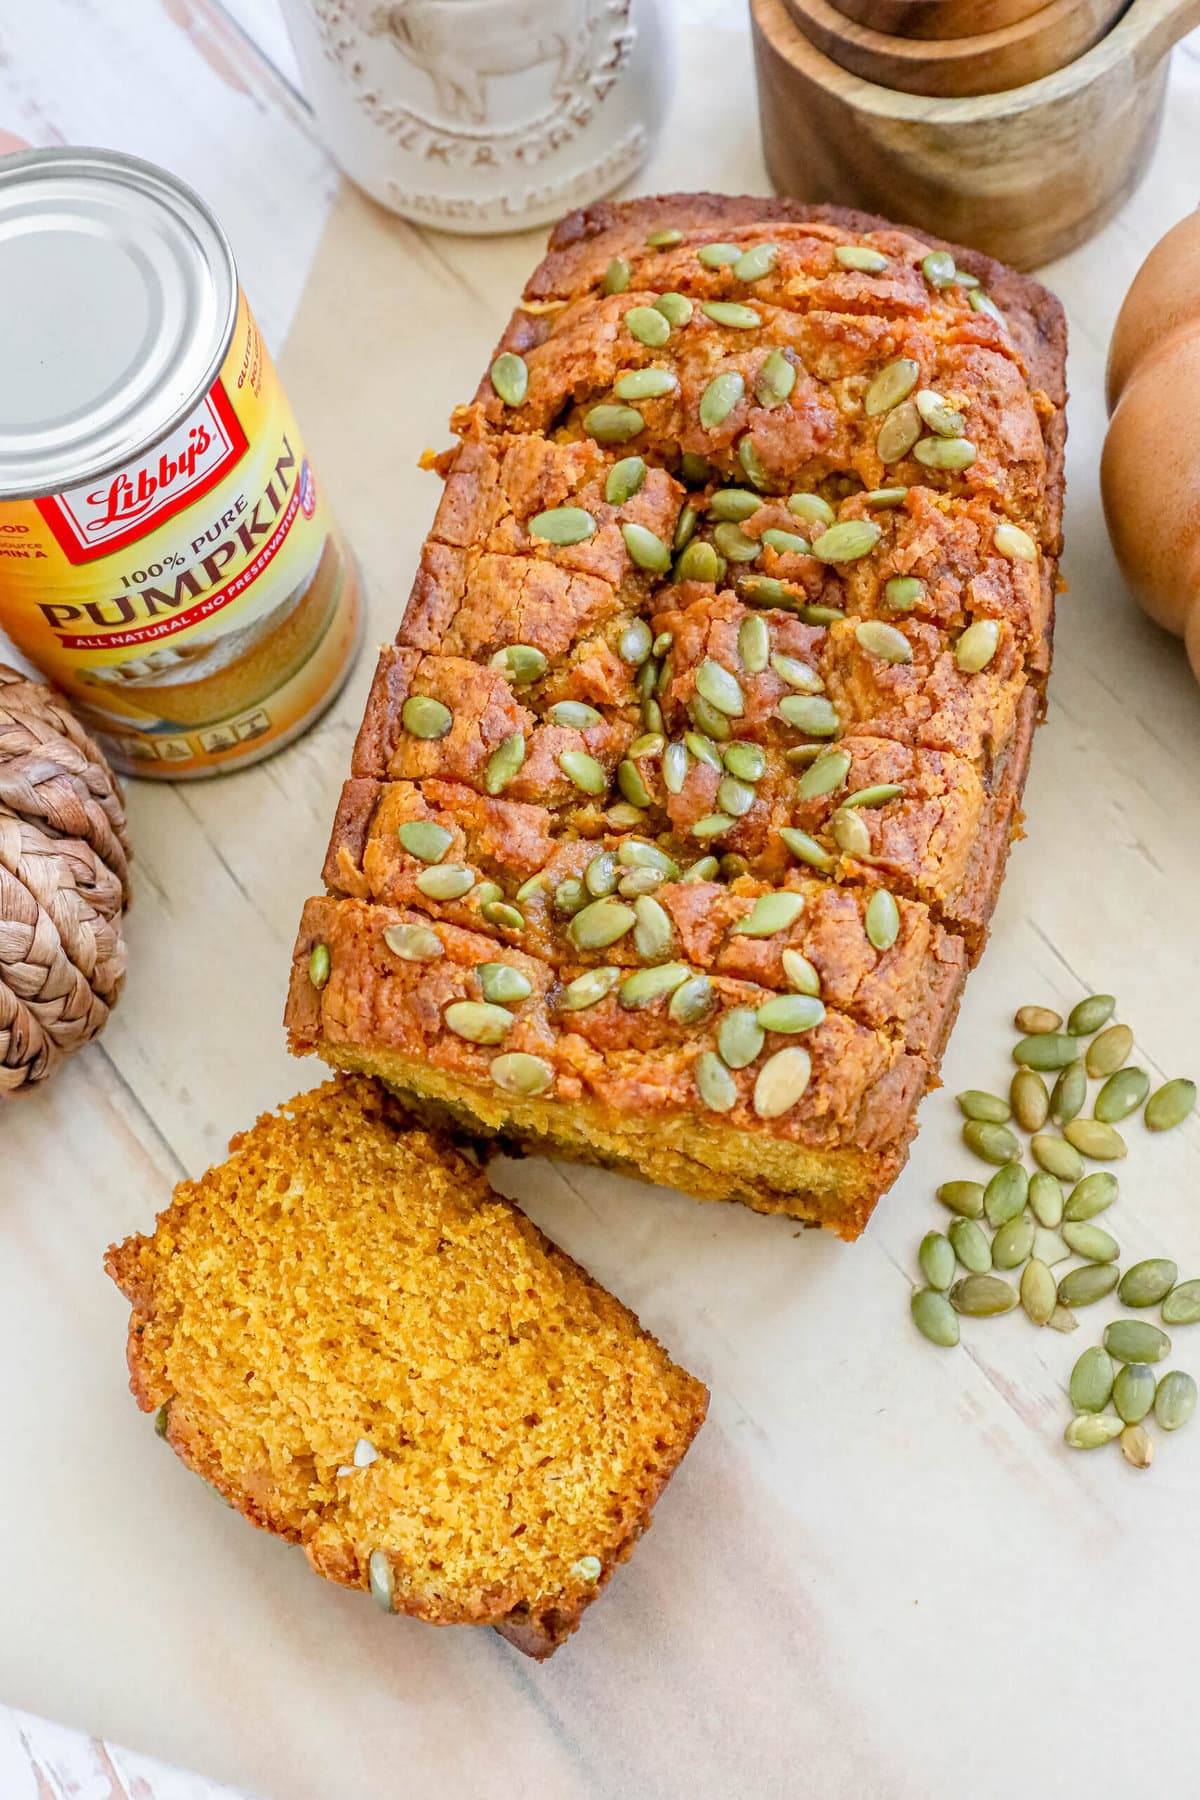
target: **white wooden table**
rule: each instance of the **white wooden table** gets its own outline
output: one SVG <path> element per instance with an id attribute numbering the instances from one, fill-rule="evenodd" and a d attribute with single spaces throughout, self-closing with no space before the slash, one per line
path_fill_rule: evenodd
<path id="1" fill-rule="evenodd" d="M 714 1392 L 710 1418 L 642 1549 L 560 1656 L 537 1668 L 487 1632 L 429 1630 L 313 1580 L 300 1557 L 243 1525 L 174 1461 L 127 1396 L 123 1360 L 124 1304 L 99 1271 L 106 1243 L 150 1221 L 177 1178 L 216 1159 L 231 1131 L 321 1073 L 286 1057 L 279 1017 L 300 901 L 311 891 L 373 661 L 368 653 L 337 710 L 303 742 L 248 774 L 202 785 L 129 787 L 137 860 L 128 991 L 105 1037 L 42 1091 L 0 1113 L 1 1697 L 16 1707 L 276 1800 L 394 1796 L 812 1796 L 816 1800 L 1194 1794 L 1200 1733 L 1193 1678 L 1199 1585 L 1200 1425 L 1163 1444 L 1150 1474 L 1063 1449 L 1066 1372 L 1108 1314 L 1096 1307 L 1073 1339 L 1032 1331 L 1020 1315 L 970 1330 L 960 1354 L 934 1352 L 908 1326 L 916 1241 L 935 1220 L 934 1185 L 966 1170 L 951 1099 L 934 1096 L 907 1172 L 857 1247 L 580 1168 L 514 1165 L 507 1180 L 541 1224 L 625 1299 Z M 537 243 L 444 239 L 386 219 L 340 185 L 307 116 L 273 0 L 9 0 L 0 7 L 0 125 L 33 140 L 108 143 L 166 162 L 208 195 L 231 231 L 246 284 L 367 574 L 373 640 L 391 637 L 437 485 L 413 466 L 477 376 Z M 1028 791 L 1028 841 L 1015 851 L 987 957 L 972 981 L 945 1068 L 948 1089 L 1006 1082 L 1010 1013 L 1028 999 L 1067 1004 L 1095 985 L 1115 989 L 1152 1071 L 1196 1073 L 1200 971 L 1191 883 L 1200 877 L 1200 698 L 1180 651 L 1133 610 L 1112 567 L 1097 494 L 1105 343 L 1123 290 L 1150 243 L 1196 201 L 1200 39 L 1177 51 L 1166 131 L 1148 182 L 1100 238 L 1047 273 L 1070 310 L 1072 396 L 1067 574 L 1050 708 Z M 677 100 L 642 186 L 764 191 L 746 21 L 733 0 L 688 0 Z M 67 1795 L 192 1800 L 208 1787 L 7 1715 L 0 1730 L 2 1800 Z M 1200 1274 L 1200 1122 L 1158 1141 L 1135 1131 L 1118 1226 L 1127 1260 L 1166 1250 Z M 382 467 L 365 468 L 363 435 L 386 432 Z"/>

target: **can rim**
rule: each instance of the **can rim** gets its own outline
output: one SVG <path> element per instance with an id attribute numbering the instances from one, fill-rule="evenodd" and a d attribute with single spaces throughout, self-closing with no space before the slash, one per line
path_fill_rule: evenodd
<path id="1" fill-rule="evenodd" d="M 154 183 L 172 190 L 192 206 L 212 232 L 220 252 L 228 289 L 225 318 L 220 331 L 218 345 L 205 372 L 189 395 L 140 446 L 139 455 L 154 449 L 178 427 L 213 384 L 226 358 L 236 325 L 240 296 L 240 281 L 230 239 L 210 206 L 188 182 L 160 165 L 128 153 L 100 146 L 59 145 L 39 147 L 7 154 L 0 161 L 0 189 L 25 171 L 52 166 L 69 171 L 74 162 L 81 174 L 93 174 L 98 169 L 114 170 L 139 177 L 143 188 Z M 130 460 L 128 456 L 114 461 L 111 457 L 82 465 L 59 483 L 59 488 L 73 487 L 121 469 Z M 44 483 L 9 486 L 0 477 L 0 501 L 43 498 L 59 489 L 48 490 Z"/>

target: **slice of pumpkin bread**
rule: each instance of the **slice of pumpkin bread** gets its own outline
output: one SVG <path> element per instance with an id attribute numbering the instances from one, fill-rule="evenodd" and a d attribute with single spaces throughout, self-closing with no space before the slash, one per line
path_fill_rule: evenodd
<path id="1" fill-rule="evenodd" d="M 180 1183 L 152 1233 L 110 1248 L 105 1267 L 134 1307 L 127 1340 L 132 1389 L 143 1411 L 160 1410 L 164 1435 L 177 1454 L 252 1522 L 301 1545 L 319 1575 L 371 1591 L 384 1607 L 437 1623 L 488 1623 L 530 1656 L 548 1657 L 577 1626 L 584 1610 L 650 1522 L 650 1512 L 705 1416 L 707 1389 L 673 1362 L 631 1313 L 540 1232 L 447 1137 L 419 1127 L 373 1080 L 340 1078 L 295 1099 L 232 1140 L 229 1159 L 196 1181 Z"/>

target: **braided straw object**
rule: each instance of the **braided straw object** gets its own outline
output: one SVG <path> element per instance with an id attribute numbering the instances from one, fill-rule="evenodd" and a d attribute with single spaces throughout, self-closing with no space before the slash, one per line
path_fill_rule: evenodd
<path id="1" fill-rule="evenodd" d="M 130 897 L 124 810 L 116 779 L 96 746 L 54 692 L 0 663 L 0 1099 L 34 1085 L 102 1028 L 122 988 L 126 960 L 120 920 Z"/>

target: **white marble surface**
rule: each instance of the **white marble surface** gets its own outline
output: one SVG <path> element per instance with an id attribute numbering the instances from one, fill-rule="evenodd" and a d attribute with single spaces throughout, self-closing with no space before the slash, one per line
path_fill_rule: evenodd
<path id="1" fill-rule="evenodd" d="M 1200 1568 L 1191 1548 L 1200 1489 L 1200 1425 L 1163 1444 L 1150 1474 L 1062 1448 L 1066 1372 L 1109 1314 L 1095 1307 L 1074 1339 L 1034 1333 L 1020 1315 L 971 1330 L 959 1355 L 939 1355 L 914 1336 L 905 1317 L 916 1242 L 937 1216 L 931 1188 L 965 1169 L 951 1099 L 933 1096 L 908 1170 L 853 1248 L 734 1208 L 704 1207 L 590 1170 L 525 1163 L 506 1178 L 540 1223 L 625 1299 L 714 1392 L 710 1417 L 642 1548 L 561 1655 L 537 1668 L 488 1633 L 422 1628 L 313 1580 L 300 1557 L 244 1526 L 171 1458 L 125 1392 L 123 1303 L 99 1271 L 107 1241 L 148 1223 L 180 1173 L 199 1171 L 255 1112 L 320 1075 L 287 1059 L 279 1023 L 290 943 L 302 898 L 311 891 L 369 674 L 368 656 L 335 713 L 301 744 L 245 776 L 189 787 L 129 790 L 137 858 L 129 988 L 106 1036 L 43 1091 L 0 1112 L 0 1356 L 5 1480 L 0 1485 L 0 1697 L 17 1706 L 275 1800 L 424 1796 L 809 1796 L 817 1800 L 985 1800 L 1194 1792 L 1200 1743 L 1192 1676 Z M 125 0 L 0 5 L 0 124 L 37 142 L 102 140 L 169 162 L 208 192 L 230 227 L 252 298 L 276 346 L 296 318 L 284 371 L 367 568 L 374 638 L 390 637 L 435 492 L 412 465 L 479 371 L 536 245 L 435 239 L 367 212 L 338 188 L 291 87 L 270 0 Z M 1200 873 L 1200 699 L 1180 650 L 1132 609 L 1110 560 L 1097 494 L 1105 342 L 1125 284 L 1156 236 L 1197 201 L 1200 40 L 1177 52 L 1166 131 L 1147 183 L 1101 237 L 1047 273 L 1068 305 L 1072 331 L 1067 575 L 1050 708 L 1028 791 L 1028 840 L 1014 852 L 990 947 L 971 984 L 945 1067 L 948 1089 L 1004 1082 L 1014 1005 L 1114 988 L 1152 1072 L 1196 1071 L 1198 974 L 1189 885 Z M 746 24 L 739 5 L 691 0 L 677 102 L 644 185 L 764 190 Z M 1199 1123 L 1158 1141 L 1134 1128 L 1118 1227 L 1127 1260 L 1166 1249 L 1200 1273 Z M 12 1714 L 0 1739 L 0 1795 L 177 1797 L 196 1789 L 86 1751 L 77 1772 L 19 1785 Z M 378 387 L 396 399 L 390 505 L 367 508 L 355 463 L 354 408 L 379 409 Z M 304 286 L 349 218 L 371 253 L 345 277 L 344 309 Z M 312 354 L 328 319 L 329 364 Z"/>

